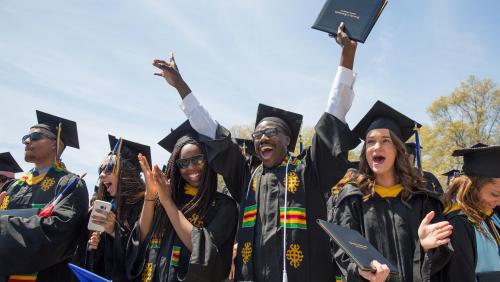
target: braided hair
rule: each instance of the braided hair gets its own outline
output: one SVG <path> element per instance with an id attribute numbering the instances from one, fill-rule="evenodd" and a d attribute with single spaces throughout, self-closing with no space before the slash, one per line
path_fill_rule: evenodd
<path id="1" fill-rule="evenodd" d="M 187 217 L 195 213 L 202 219 L 206 216 L 209 208 L 216 194 L 217 180 L 217 174 L 206 164 L 204 167 L 201 184 L 198 188 L 198 193 L 190 200 L 183 205 L 183 200 L 185 200 L 184 191 L 184 187 L 188 181 L 183 179 L 175 162 L 180 158 L 180 152 L 184 146 L 190 144 L 198 146 L 206 158 L 206 147 L 191 136 L 185 136 L 178 139 L 169 159 L 164 173 L 168 179 L 170 179 L 173 201 L 183 214 Z M 153 233 L 158 233 L 170 227 L 170 223 L 165 212 L 158 199 L 157 200 L 155 206 L 152 230 Z"/>

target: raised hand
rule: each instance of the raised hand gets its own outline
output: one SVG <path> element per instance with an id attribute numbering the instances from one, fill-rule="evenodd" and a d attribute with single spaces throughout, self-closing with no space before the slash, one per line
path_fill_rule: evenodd
<path id="1" fill-rule="evenodd" d="M 158 185 L 158 194 L 160 201 L 163 205 L 168 202 L 172 200 L 172 192 L 170 182 L 157 165 L 155 165 L 153 171 L 153 175 L 156 185 Z"/>
<path id="2" fill-rule="evenodd" d="M 420 225 L 418 229 L 418 234 L 420 243 L 424 250 L 432 249 L 449 242 L 449 237 L 452 233 L 453 226 L 448 223 L 447 221 L 443 221 L 433 224 L 430 223 L 435 216 L 435 212 L 431 211 L 425 216 Z"/>
<path id="3" fill-rule="evenodd" d="M 149 164 L 146 157 L 139 153 L 138 157 L 139 163 L 144 176 L 146 187 L 145 196 L 144 194 L 145 200 L 153 200 L 157 198 L 158 194 L 158 187 L 155 182 L 154 180 L 153 173 L 150 168 Z"/>
<path id="4" fill-rule="evenodd" d="M 152 65 L 160 69 L 163 72 L 159 72 L 153 74 L 159 76 L 166 78 L 165 79 L 171 86 L 175 87 L 183 80 L 178 69 L 177 65 L 176 65 L 174 57 L 173 52 L 170 52 L 170 57 L 168 62 L 164 61 L 165 60 L 154 59 Z"/>
<path id="5" fill-rule="evenodd" d="M 373 260 L 371 264 L 372 268 L 376 271 L 374 272 L 365 271 L 358 269 L 358 273 L 365 279 L 369 281 L 377 282 L 386 281 L 390 271 L 387 265 L 385 264 L 380 264 L 377 260 Z"/>
<path id="6" fill-rule="evenodd" d="M 357 42 L 353 40 L 351 40 L 345 32 L 344 30 L 345 26 L 344 22 L 341 22 L 338 28 L 336 38 L 336 42 L 341 46 L 344 48 L 352 49 L 357 47 Z"/>
<path id="7" fill-rule="evenodd" d="M 97 210 L 95 210 L 97 214 L 93 215 L 91 219 L 90 219 L 92 223 L 99 225 L 103 227 L 105 232 L 113 237 L 114 237 L 115 226 L 116 216 L 112 211 L 109 211 L 109 212 L 96 209 Z"/>

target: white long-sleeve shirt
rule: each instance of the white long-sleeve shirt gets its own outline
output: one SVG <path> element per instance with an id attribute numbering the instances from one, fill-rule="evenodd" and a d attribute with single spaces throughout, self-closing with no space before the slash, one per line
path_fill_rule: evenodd
<path id="1" fill-rule="evenodd" d="M 326 111 L 345 123 L 345 117 L 351 106 L 354 96 L 353 86 L 355 81 L 356 75 L 353 71 L 345 67 L 339 66 L 328 97 Z M 201 104 L 194 95 L 193 93 L 189 93 L 182 101 L 180 106 L 189 120 L 191 125 L 198 133 L 214 139 L 216 131 L 217 125 L 208 112 Z"/>

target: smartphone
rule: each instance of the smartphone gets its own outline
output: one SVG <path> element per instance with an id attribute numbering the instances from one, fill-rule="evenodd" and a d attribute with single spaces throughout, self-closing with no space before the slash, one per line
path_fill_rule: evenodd
<path id="1" fill-rule="evenodd" d="M 103 201 L 99 200 L 95 200 L 93 206 L 89 221 L 87 226 L 88 230 L 103 232 L 104 232 L 104 227 L 100 225 L 95 224 L 92 222 L 92 218 L 94 215 L 99 216 L 101 215 L 96 212 L 96 210 L 97 210 L 109 212 L 110 211 L 112 206 L 110 202 Z"/>

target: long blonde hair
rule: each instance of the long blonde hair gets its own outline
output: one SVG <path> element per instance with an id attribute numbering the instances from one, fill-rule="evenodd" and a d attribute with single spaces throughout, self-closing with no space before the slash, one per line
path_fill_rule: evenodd
<path id="1" fill-rule="evenodd" d="M 452 191 L 456 191 L 456 199 L 462 211 L 467 217 L 468 220 L 484 235 L 489 233 L 480 225 L 486 215 L 481 210 L 479 192 L 485 184 L 494 183 L 494 178 L 462 175 L 453 179 L 450 184 L 448 190 Z M 451 205 L 448 201 L 444 204 L 448 207 Z"/>

